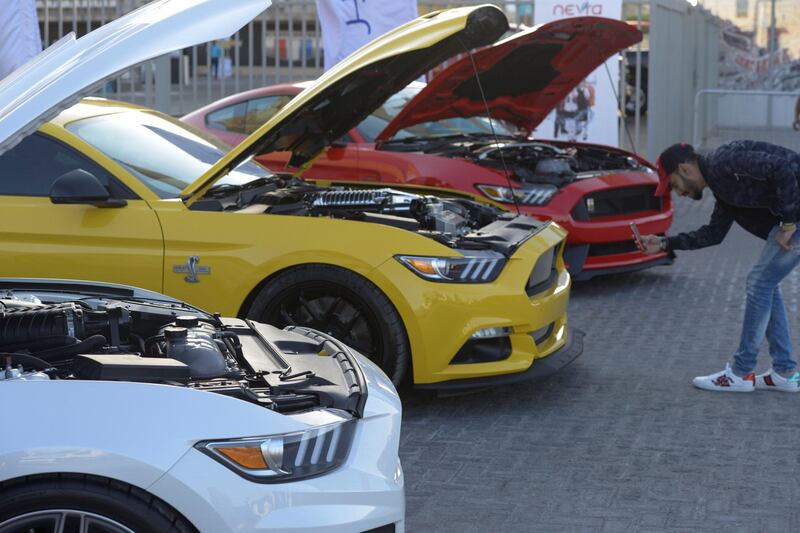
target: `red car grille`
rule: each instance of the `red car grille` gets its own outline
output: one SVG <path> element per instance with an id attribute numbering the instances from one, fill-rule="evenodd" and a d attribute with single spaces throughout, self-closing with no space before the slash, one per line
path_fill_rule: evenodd
<path id="1" fill-rule="evenodd" d="M 589 248 L 588 256 L 592 257 L 597 256 L 603 256 L 630 253 L 638 251 L 637 247 L 632 238 L 631 240 L 627 241 L 591 244 Z"/>
<path id="2" fill-rule="evenodd" d="M 595 192 L 587 195 L 576 205 L 572 212 L 573 219 L 581 221 L 589 221 L 596 218 L 632 214 L 649 211 L 660 211 L 662 207 L 662 198 L 654 196 L 656 186 L 641 186 L 618 188 Z"/>

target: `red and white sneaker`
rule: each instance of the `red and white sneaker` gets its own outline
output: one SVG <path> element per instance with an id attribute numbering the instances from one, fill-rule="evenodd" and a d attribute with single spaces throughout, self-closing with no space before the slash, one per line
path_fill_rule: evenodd
<path id="1" fill-rule="evenodd" d="M 732 392 L 751 392 L 755 390 L 755 375 L 751 373 L 744 377 L 738 377 L 732 371 L 729 364 L 727 364 L 725 370 L 706 376 L 698 376 L 693 379 L 693 384 L 698 388 L 711 391 Z"/>
<path id="2" fill-rule="evenodd" d="M 755 381 L 755 388 L 761 390 L 767 390 L 796 393 L 800 391 L 800 373 L 797 372 L 792 376 L 788 378 L 784 377 L 770 369 L 768 372 L 756 376 Z"/>

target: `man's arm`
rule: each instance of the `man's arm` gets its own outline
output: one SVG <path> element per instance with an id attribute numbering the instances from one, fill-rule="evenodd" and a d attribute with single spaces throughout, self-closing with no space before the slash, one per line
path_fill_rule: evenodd
<path id="1" fill-rule="evenodd" d="M 728 233 L 734 221 L 733 215 L 729 209 L 723 204 L 717 201 L 711 216 L 709 223 L 692 232 L 681 233 L 667 238 L 666 245 L 667 250 L 694 250 L 719 244 Z"/>

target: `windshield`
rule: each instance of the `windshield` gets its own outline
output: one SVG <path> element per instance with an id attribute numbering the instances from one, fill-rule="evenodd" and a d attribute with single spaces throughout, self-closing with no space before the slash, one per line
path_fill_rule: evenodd
<path id="1" fill-rule="evenodd" d="M 228 147 L 183 123 L 166 116 L 150 112 L 138 111 L 128 111 L 78 120 L 67 125 L 67 129 L 124 167 L 161 198 L 176 198 L 182 190 L 195 181 L 228 152 Z M 270 175 L 269 171 L 257 164 L 247 161 L 228 174 L 218 185 L 240 185 Z"/>
<path id="2" fill-rule="evenodd" d="M 398 131 L 393 138 L 398 139 L 413 137 L 430 137 L 445 136 L 457 134 L 492 134 L 490 122 L 487 117 L 453 118 L 430 122 L 424 122 Z M 377 137 L 414 97 L 424 88 L 423 84 L 416 83 L 391 96 L 381 107 L 363 121 L 357 128 L 367 142 L 374 142 Z M 500 136 L 511 136 L 516 135 L 515 129 L 501 121 L 493 120 L 495 133 Z"/>

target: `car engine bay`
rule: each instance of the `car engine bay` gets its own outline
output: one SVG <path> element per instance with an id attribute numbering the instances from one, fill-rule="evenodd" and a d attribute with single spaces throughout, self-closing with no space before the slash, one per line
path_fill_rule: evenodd
<path id="1" fill-rule="evenodd" d="M 650 171 L 648 166 L 621 150 L 592 146 L 524 140 L 511 137 L 501 137 L 496 140 L 489 136 L 467 134 L 435 138 L 404 138 L 394 139 L 381 145 L 382 150 L 405 152 L 416 152 L 454 158 L 462 158 L 476 164 L 502 170 L 507 165 L 511 179 L 525 183 L 554 185 L 562 187 L 580 179 L 586 179 L 620 171 Z"/>
<path id="2" fill-rule="evenodd" d="M 97 297 L 56 298 L 45 303 L 35 294 L 0 290 L 0 381 L 83 380 L 126 381 L 167 384 L 226 395 L 284 413 L 319 407 L 335 407 L 357 415 L 365 400 L 365 381 L 351 351 L 327 335 L 303 328 L 280 329 L 247 320 L 221 318 L 180 303 L 121 300 Z"/>
<path id="3" fill-rule="evenodd" d="M 318 187 L 307 181 L 292 176 L 276 175 L 239 186 L 221 185 L 211 188 L 205 196 L 192 205 L 192 209 L 210 211 L 229 211 L 263 214 L 322 217 L 376 223 L 411 231 L 433 239 L 449 247 L 459 249 L 491 249 L 508 255 L 514 251 L 522 238 L 516 235 L 512 239 L 509 231 L 497 231 L 509 226 L 526 231 L 525 239 L 548 224 L 529 217 L 521 217 L 487 204 L 463 197 L 439 197 L 386 188 Z"/>

